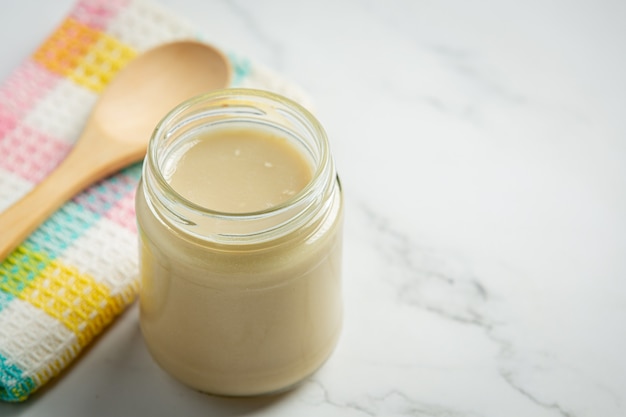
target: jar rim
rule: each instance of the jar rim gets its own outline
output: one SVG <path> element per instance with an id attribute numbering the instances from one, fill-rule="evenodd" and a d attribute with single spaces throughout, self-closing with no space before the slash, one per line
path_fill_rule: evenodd
<path id="1" fill-rule="evenodd" d="M 249 88 L 225 88 L 197 95 L 184 101 L 169 111 L 159 122 L 154 129 L 149 142 L 146 160 L 152 175 L 164 193 L 198 214 L 224 220 L 240 221 L 253 220 L 281 213 L 313 197 L 315 190 L 334 179 L 333 175 L 326 175 L 332 168 L 332 160 L 330 153 L 328 139 L 325 131 L 312 113 L 300 104 L 286 97 L 269 91 Z M 155 143 L 168 131 L 168 124 L 189 109 L 208 101 L 238 99 L 260 99 L 265 101 L 269 104 L 273 103 L 280 104 L 293 109 L 302 117 L 319 143 L 320 156 L 318 162 L 315 164 L 311 179 L 306 186 L 294 195 L 271 207 L 255 211 L 237 213 L 220 211 L 208 208 L 192 201 L 180 194 L 166 179 L 158 162 L 158 147 Z"/>

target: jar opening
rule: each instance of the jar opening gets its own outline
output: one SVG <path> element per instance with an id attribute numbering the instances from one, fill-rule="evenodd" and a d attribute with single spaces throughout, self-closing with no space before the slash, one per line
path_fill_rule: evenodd
<path id="1" fill-rule="evenodd" d="M 226 89 L 204 94 L 186 101 L 175 108 L 158 124 L 150 140 L 144 168 L 144 190 L 151 196 L 152 209 L 162 220 L 187 233 L 199 238 L 218 241 L 240 241 L 276 238 L 301 225 L 315 216 L 332 190 L 335 178 L 335 172 L 325 132 L 313 116 L 305 109 L 296 103 L 281 96 L 264 91 L 247 89 Z M 250 211 L 218 210 L 199 203 L 171 184 L 171 173 L 176 170 L 177 156 L 204 134 L 243 127 L 273 132 L 289 141 L 306 159 L 310 166 L 310 180 L 296 192 L 270 207 Z"/>

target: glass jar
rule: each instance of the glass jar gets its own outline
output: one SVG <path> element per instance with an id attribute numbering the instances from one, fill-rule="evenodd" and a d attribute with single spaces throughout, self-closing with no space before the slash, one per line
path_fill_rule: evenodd
<path id="1" fill-rule="evenodd" d="M 340 333 L 342 315 L 341 272 L 343 197 L 325 132 L 313 115 L 298 104 L 276 94 L 250 89 L 228 89 L 210 93 L 188 100 L 171 111 L 157 126 L 150 141 L 136 198 L 136 209 L 139 233 L 141 286 L 140 295 L 140 326 L 150 353 L 161 367 L 184 383 L 200 391 L 222 395 L 256 395 L 282 391 L 298 383 L 322 365 L 334 349 Z M 208 129 L 221 129 L 240 126 L 275 131 L 293 143 L 312 165 L 312 178 L 305 188 L 282 203 L 262 211 L 247 213 L 217 212 L 187 200 L 168 184 L 163 171 L 170 168 L 173 151 Z"/>

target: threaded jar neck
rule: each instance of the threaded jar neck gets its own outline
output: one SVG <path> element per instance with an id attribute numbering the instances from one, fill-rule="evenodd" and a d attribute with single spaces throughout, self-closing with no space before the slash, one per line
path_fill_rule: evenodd
<path id="1" fill-rule="evenodd" d="M 168 113 L 156 127 L 150 140 L 144 165 L 142 185 L 138 191 L 144 193 L 150 209 L 161 222 L 193 239 L 220 244 L 256 244 L 276 240 L 316 222 L 330 209 L 330 200 L 336 188 L 336 174 L 326 134 L 320 124 L 311 113 L 293 101 L 273 93 L 250 89 L 224 89 L 204 94 L 185 101 Z M 172 161 L 172 152 L 183 143 L 212 129 L 225 129 L 241 126 L 275 131 L 294 145 L 310 163 L 312 174 L 311 180 L 302 190 L 277 205 L 264 210 L 241 213 L 220 212 L 200 205 L 184 197 L 168 183 L 165 173 Z"/>

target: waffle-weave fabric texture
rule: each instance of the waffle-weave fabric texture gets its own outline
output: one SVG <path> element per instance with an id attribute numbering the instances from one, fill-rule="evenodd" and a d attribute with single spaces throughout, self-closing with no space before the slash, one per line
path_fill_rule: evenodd
<path id="1" fill-rule="evenodd" d="M 134 194 L 141 172 L 141 164 L 135 164 L 85 190 L 59 209 L 0 264 L 0 400 L 14 402 L 22 401 L 67 367 L 94 338 L 136 299 L 139 284 L 138 273 Z M 203 39 L 202 34 L 173 14 L 148 0 L 82 0 L 77 2 L 55 31 L 0 85 L 0 212 L 25 195 L 54 169 L 70 151 L 100 93 L 120 69 L 142 51 L 166 42 L 182 39 Z M 262 88 L 284 94 L 305 103 L 307 98 L 298 87 L 283 80 L 271 71 L 233 54 L 229 54 L 233 69 L 233 86 Z"/>

